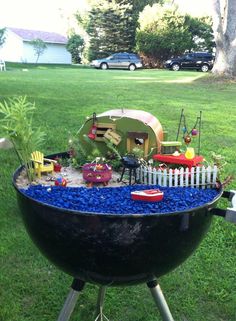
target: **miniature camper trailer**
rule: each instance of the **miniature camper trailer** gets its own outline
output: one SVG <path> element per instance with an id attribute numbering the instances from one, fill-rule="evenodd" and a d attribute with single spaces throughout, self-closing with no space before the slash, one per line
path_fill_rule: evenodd
<path id="1" fill-rule="evenodd" d="M 79 131 L 78 134 L 80 142 L 85 142 L 85 138 L 89 137 L 92 143 L 90 144 L 83 143 L 84 149 L 89 153 L 91 153 L 91 149 L 95 146 L 101 153 L 101 155 L 106 155 L 108 148 L 106 142 L 111 142 L 116 148 L 118 152 L 122 155 L 126 153 L 132 153 L 134 148 L 142 149 L 144 157 L 161 151 L 161 143 L 163 140 L 163 130 L 159 120 L 148 112 L 138 110 L 120 109 L 114 109 L 97 115 L 95 114 L 86 121 Z"/>

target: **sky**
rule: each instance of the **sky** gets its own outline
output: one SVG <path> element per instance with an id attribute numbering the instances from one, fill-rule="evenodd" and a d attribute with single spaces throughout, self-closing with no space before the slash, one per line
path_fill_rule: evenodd
<path id="1" fill-rule="evenodd" d="M 212 0 L 175 0 L 175 3 L 177 3 L 179 7 L 182 12 L 189 13 L 194 16 L 199 16 L 210 15 L 211 9 L 211 4 Z"/>
<path id="2" fill-rule="evenodd" d="M 65 35 L 69 26 L 70 28 L 73 24 L 73 15 L 79 8 L 84 9 L 86 5 L 84 0 L 6 0 L 2 1 L 0 13 L 0 27 L 12 27 L 30 29 L 37 30 L 58 32 Z"/>
<path id="3" fill-rule="evenodd" d="M 61 34 L 66 35 L 67 30 L 75 25 L 75 20 L 72 15 L 79 9 L 84 9 L 86 6 L 86 0 L 7 0 L 3 0 L 1 5 L 0 16 L 0 28 L 5 27 L 12 27 L 57 32 Z M 175 1 L 183 12 L 187 12 L 193 15 L 203 15 L 209 13 L 211 0 L 175 0 Z"/>

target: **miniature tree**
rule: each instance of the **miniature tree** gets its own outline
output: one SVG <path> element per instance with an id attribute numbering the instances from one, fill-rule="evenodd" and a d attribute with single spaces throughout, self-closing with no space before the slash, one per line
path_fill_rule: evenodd
<path id="1" fill-rule="evenodd" d="M 235 178 L 235 170 L 231 170 L 231 173 L 227 174 L 228 171 L 226 169 L 227 162 L 224 156 L 214 153 L 216 152 L 211 152 L 211 162 L 207 162 L 207 165 L 214 166 L 216 166 L 218 170 L 217 171 L 217 178 L 216 187 L 219 188 L 223 188 L 232 182 Z"/>
<path id="2" fill-rule="evenodd" d="M 27 102 L 26 96 L 22 97 L 20 97 L 9 99 L 9 102 L 4 101 L 3 103 L 0 103 L 0 114 L 4 117 L 0 119 L 1 127 L 12 143 L 15 151 L 18 157 L 21 164 L 25 166 L 28 177 L 31 183 L 34 177 L 34 172 L 32 166 L 31 157 L 31 153 L 36 150 L 37 150 L 44 140 L 45 135 L 40 128 L 34 129 L 32 125 L 33 115 L 36 108 L 34 103 Z"/>

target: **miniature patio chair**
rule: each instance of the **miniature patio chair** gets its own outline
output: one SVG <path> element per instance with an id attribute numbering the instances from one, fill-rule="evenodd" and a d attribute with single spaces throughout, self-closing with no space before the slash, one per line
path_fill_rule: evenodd
<path id="1" fill-rule="evenodd" d="M 31 160 L 32 160 L 34 164 L 34 169 L 39 179 L 41 177 L 41 173 L 44 172 L 49 172 L 53 173 L 54 169 L 54 163 L 56 163 L 56 161 L 54 160 L 44 158 L 44 154 L 38 151 L 36 151 L 31 154 Z M 45 162 L 47 163 L 44 163 Z"/>

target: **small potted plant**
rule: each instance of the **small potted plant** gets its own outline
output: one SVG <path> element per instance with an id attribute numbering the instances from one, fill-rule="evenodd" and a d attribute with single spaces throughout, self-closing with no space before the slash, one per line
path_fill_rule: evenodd
<path id="1" fill-rule="evenodd" d="M 57 156 L 55 159 L 56 161 L 56 163 L 54 163 L 54 171 L 57 172 L 61 172 L 62 165 L 61 164 L 61 158 Z"/>

